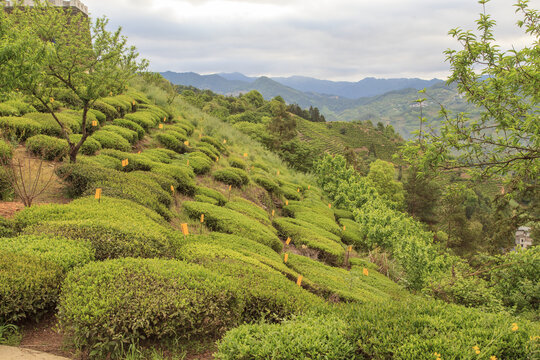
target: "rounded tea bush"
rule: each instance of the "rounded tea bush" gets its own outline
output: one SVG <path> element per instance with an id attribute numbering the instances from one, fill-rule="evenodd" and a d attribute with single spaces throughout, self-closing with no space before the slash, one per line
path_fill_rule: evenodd
<path id="1" fill-rule="evenodd" d="M 230 185 L 237 187 L 241 187 L 249 182 L 249 178 L 247 174 L 244 170 L 232 167 L 228 167 L 220 170 L 214 171 L 212 175 L 215 179 L 224 183 Z"/>
<path id="2" fill-rule="evenodd" d="M 141 340 L 152 339 L 171 339 L 195 336 L 216 336 L 237 325 L 243 308 L 243 301 L 240 294 L 227 278 L 197 265 L 175 260 L 125 258 L 92 263 L 69 274 L 63 286 L 58 315 L 61 324 L 83 350 L 95 351 L 100 355 L 109 355 L 119 348 Z"/>
<path id="3" fill-rule="evenodd" d="M 100 130 L 92 134 L 91 138 L 97 141 L 101 144 L 102 148 L 107 148 L 119 150 L 124 151 L 131 151 L 131 144 L 124 138 L 120 135 L 116 133 L 108 131 Z"/>
<path id="4" fill-rule="evenodd" d="M 68 155 L 69 147 L 67 141 L 59 138 L 46 135 L 35 135 L 35 136 L 28 138 L 26 142 L 26 147 L 29 152 L 42 158 L 46 160 L 59 160 Z"/>

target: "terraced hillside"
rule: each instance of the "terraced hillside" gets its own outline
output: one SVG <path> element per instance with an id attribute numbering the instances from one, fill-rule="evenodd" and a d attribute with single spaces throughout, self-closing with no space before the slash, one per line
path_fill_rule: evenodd
<path id="1" fill-rule="evenodd" d="M 95 108 L 93 133 L 76 163 L 62 162 L 58 170 L 72 199 L 69 203 L 34 206 L 23 210 L 12 219 L 0 221 L 0 339 L 17 343 L 19 332 L 28 331 L 24 321 L 38 320 L 45 314 L 54 315 L 51 327 L 59 326 L 69 357 L 149 359 L 178 358 L 256 359 L 490 359 L 532 359 L 538 352 L 539 325 L 501 312 L 488 312 L 445 303 L 410 291 L 378 272 L 379 267 L 356 254 L 356 236 L 341 224 L 355 224 L 354 214 L 334 207 L 312 177 L 289 169 L 274 154 L 228 124 L 206 114 L 177 98 L 166 108 L 166 94 L 160 87 L 137 79 L 125 94 L 102 99 Z M 11 158 L 13 145 L 21 144 L 38 157 L 58 159 L 65 155 L 66 146 L 48 117 L 27 106 L 25 112 L 0 118 L 0 128 L 7 141 L 0 141 L 3 160 Z M 302 124 L 303 137 L 341 130 Z M 73 137 L 79 132 L 77 113 L 63 107 L 61 114 L 70 115 Z M 342 139 L 334 149 L 362 144 Z M 393 143 L 375 149 L 384 153 Z M 350 124 L 346 132 L 361 131 Z"/>

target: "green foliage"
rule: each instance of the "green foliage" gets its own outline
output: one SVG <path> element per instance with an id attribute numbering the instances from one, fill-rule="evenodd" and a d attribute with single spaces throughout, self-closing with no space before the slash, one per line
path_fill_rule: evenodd
<path id="1" fill-rule="evenodd" d="M 333 265 L 341 265 L 343 262 L 344 250 L 341 243 L 339 243 L 339 239 L 336 241 L 328 237 L 328 232 L 313 226 L 309 223 L 300 220 L 288 218 L 277 218 L 272 222 L 281 237 L 285 238 L 290 237 L 294 245 L 299 249 L 303 245 L 318 251 L 318 258 L 321 260 Z"/>
<path id="2" fill-rule="evenodd" d="M 220 152 L 212 145 L 209 143 L 204 142 L 200 142 L 196 144 L 195 149 L 206 154 L 206 155 L 212 159 L 216 159 L 220 156 Z"/>
<path id="3" fill-rule="evenodd" d="M 354 219 L 354 214 L 350 211 L 342 209 L 334 209 L 335 218 L 338 220 L 343 219 Z"/>
<path id="4" fill-rule="evenodd" d="M 353 220 L 343 218 L 338 221 L 342 227 L 345 226 L 345 230 L 343 230 L 341 236 L 343 243 L 349 245 L 353 245 L 357 250 L 361 250 L 365 251 L 370 250 L 364 239 L 364 232 L 361 226 Z"/>
<path id="5" fill-rule="evenodd" d="M 35 112 L 37 110 L 33 106 L 21 100 L 9 100 L 4 102 L 0 103 L 0 117 L 5 116 L 21 116 L 27 113 L 31 112 Z"/>
<path id="6" fill-rule="evenodd" d="M 233 167 L 245 170 L 247 166 L 247 165 L 243 159 L 236 157 L 230 157 L 229 159 L 228 157 L 228 162 L 231 167 Z"/>
<path id="7" fill-rule="evenodd" d="M 194 336 L 215 336 L 236 325 L 243 307 L 243 301 L 228 279 L 200 266 L 174 260 L 126 258 L 93 263 L 69 274 L 65 282 L 60 302 L 58 316 L 62 325 L 73 338 L 80 349 L 89 351 L 94 356 L 117 356 L 124 346 L 146 339 L 176 339 Z"/>
<path id="8" fill-rule="evenodd" d="M 281 324 L 269 324 L 243 325 L 228 332 L 224 338 L 218 343 L 218 352 L 215 358 L 224 360 L 243 359 L 283 359 L 315 359 L 340 360 L 357 358 L 355 347 L 345 330 L 347 326 L 343 319 L 333 316 L 321 318 L 308 318 L 301 322 L 297 321 L 286 321 Z"/>
<path id="9" fill-rule="evenodd" d="M 110 258 L 133 256 L 147 257 L 166 256 L 172 254 L 179 238 L 156 212 L 128 200 L 104 197 L 98 202 L 93 195 L 75 200 L 69 204 L 63 205 L 53 204 L 27 208 L 17 214 L 15 221 L 18 228 L 23 230 L 24 234 L 47 234 L 53 236 L 61 236 L 74 239 L 84 239 L 89 241 L 95 250 L 96 259 L 100 260 Z"/>
<path id="10" fill-rule="evenodd" d="M 137 132 L 124 127 L 113 125 L 107 125 L 103 127 L 102 126 L 101 130 L 115 133 L 121 136 L 129 142 L 130 144 L 134 144 L 139 138 Z"/>
<path id="11" fill-rule="evenodd" d="M 238 212 L 209 204 L 189 201 L 182 203 L 185 210 L 190 217 L 198 220 L 203 213 L 205 216 L 205 225 L 212 230 L 243 236 L 268 246 L 276 251 L 281 251 L 282 245 L 278 238 L 270 228 Z"/>
<path id="12" fill-rule="evenodd" d="M 99 111 L 105 115 L 107 121 L 111 121 L 119 116 L 119 114 L 114 107 L 102 101 L 98 100 L 96 100 L 91 107 L 93 109 Z"/>
<path id="13" fill-rule="evenodd" d="M 212 174 L 215 179 L 224 183 L 230 185 L 237 187 L 241 187 L 249 183 L 249 178 L 247 174 L 244 170 L 232 167 L 228 167 L 223 169 L 214 171 Z"/>
<path id="14" fill-rule="evenodd" d="M 211 145 L 220 152 L 222 153 L 226 153 L 226 149 L 224 145 L 219 142 L 216 138 L 209 136 L 202 136 L 200 140 L 201 142 L 205 142 Z"/>
<path id="15" fill-rule="evenodd" d="M 141 154 L 135 154 L 118 150 L 110 149 L 105 149 L 100 152 L 100 154 L 108 156 L 113 157 L 121 161 L 127 159 L 128 161 L 128 165 L 122 168 L 125 171 L 133 171 L 137 170 L 150 171 L 156 164 Z"/>
<path id="16" fill-rule="evenodd" d="M 4 134 L 7 138 L 12 139 L 19 141 L 23 141 L 32 136 L 36 135 L 40 133 L 42 129 L 41 125 L 37 122 L 33 120 L 27 118 L 17 117 L 0 117 L 0 128 Z"/>
<path id="17" fill-rule="evenodd" d="M 57 299 L 59 292 L 59 285 L 63 278 L 63 272 L 61 266 L 53 262 L 45 260 L 36 255 L 20 254 L 4 251 L 0 251 L 0 322 L 4 323 L 8 322 L 10 323 L 34 316 L 53 306 Z"/>
<path id="18" fill-rule="evenodd" d="M 125 115 L 124 118 L 133 122 L 137 124 L 142 127 L 146 132 L 151 128 L 156 126 L 160 119 L 154 114 L 148 111 L 137 111 L 137 112 Z"/>
<path id="19" fill-rule="evenodd" d="M 207 156 L 202 153 L 198 152 L 194 152 L 189 154 L 189 165 L 197 175 L 202 175 L 207 173 L 211 171 L 212 166 L 212 162 Z"/>
<path id="20" fill-rule="evenodd" d="M 279 188 L 280 190 L 278 183 L 277 183 L 267 176 L 259 175 L 253 175 L 252 178 L 253 181 L 262 187 L 270 193 L 279 193 Z"/>
<path id="21" fill-rule="evenodd" d="M 35 113 L 29 113 L 24 116 L 26 118 L 32 119 L 40 125 L 40 132 L 47 135 L 59 137 L 63 135 L 61 126 L 57 122 L 51 114 L 34 112 Z M 81 131 L 81 125 L 80 120 L 78 115 L 72 113 L 64 112 L 56 114 L 54 115 L 65 125 L 67 133 L 77 133 Z"/>
<path id="22" fill-rule="evenodd" d="M 115 149 L 123 151 L 131 151 L 131 144 L 124 138 L 120 135 L 114 132 L 99 130 L 93 134 L 89 137 L 97 141 L 101 144 L 102 148 L 106 148 Z"/>
<path id="23" fill-rule="evenodd" d="M 69 148 L 67 141 L 58 138 L 45 135 L 36 135 L 31 137 L 26 140 L 26 147 L 29 152 L 42 158 L 46 160 L 60 160 L 68 154 Z"/>
<path id="24" fill-rule="evenodd" d="M 177 165 L 167 164 L 158 164 L 153 167 L 151 171 L 154 173 L 168 176 L 175 180 L 174 187 L 183 194 L 191 196 L 195 193 L 197 187 L 194 179 L 194 174 L 190 167 Z"/>
<path id="25" fill-rule="evenodd" d="M 142 126 L 132 121 L 125 119 L 116 119 L 111 123 L 114 125 L 126 128 L 136 132 L 137 134 L 138 139 L 140 140 L 144 137 L 145 133 L 145 131 Z"/>
<path id="26" fill-rule="evenodd" d="M 264 224 L 264 225 L 271 226 L 271 222 L 269 218 L 268 213 L 260 207 L 248 200 L 238 197 L 237 197 L 230 201 L 224 206 L 227 208 L 236 211 L 254 219 Z"/>
<path id="27" fill-rule="evenodd" d="M 158 133 L 153 136 L 165 147 L 178 153 L 185 153 L 188 149 L 186 145 L 184 144 L 182 140 L 180 140 L 172 134 L 171 135 L 172 131 L 168 131 L 170 132 L 162 133 Z"/>
<path id="28" fill-rule="evenodd" d="M 94 138 L 88 137 L 82 145 L 80 149 L 80 153 L 84 155 L 93 155 L 98 151 L 102 149 L 101 143 L 94 139 Z M 71 143 L 77 143 L 81 140 L 82 136 L 81 134 L 73 134 L 69 136 Z"/>
<path id="29" fill-rule="evenodd" d="M 223 194 L 216 190 L 209 188 L 200 186 L 196 188 L 195 194 L 198 195 L 202 195 L 215 199 L 217 203 L 217 205 L 223 206 L 227 203 L 227 199 Z"/>
<path id="30" fill-rule="evenodd" d="M 392 203 L 394 207 L 399 209 L 403 208 L 404 202 L 404 198 L 403 185 L 399 182 L 395 180 L 394 164 L 378 159 L 376 161 L 370 164 L 370 169 L 367 178 L 382 198 Z"/>
<path id="31" fill-rule="evenodd" d="M 11 145 L 7 142 L 1 139 L 0 140 L 0 164 L 5 163 L 11 159 L 13 155 L 13 149 Z"/>
<path id="32" fill-rule="evenodd" d="M 341 234 L 341 229 L 336 223 L 333 217 L 329 217 L 316 211 L 311 211 L 307 208 L 303 208 L 297 206 L 295 211 L 293 211 L 294 217 L 299 220 L 309 223 L 316 227 L 332 233 L 335 235 L 340 236 Z M 289 211 L 296 206 L 289 206 L 284 207 Z"/>

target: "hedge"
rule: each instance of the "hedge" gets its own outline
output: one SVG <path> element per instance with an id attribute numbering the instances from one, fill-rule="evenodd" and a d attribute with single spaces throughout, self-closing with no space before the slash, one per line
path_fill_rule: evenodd
<path id="1" fill-rule="evenodd" d="M 212 162 L 209 160 L 207 156 L 203 154 L 205 156 L 192 156 L 195 154 L 201 154 L 203 153 L 196 152 L 195 153 L 191 153 L 188 158 L 189 160 L 189 166 L 193 168 L 194 172 L 199 175 L 202 175 L 207 173 L 211 171 L 212 166 Z"/>
<path id="2" fill-rule="evenodd" d="M 284 238 L 290 237 L 294 245 L 298 248 L 302 245 L 305 245 L 311 248 L 319 251 L 319 259 L 333 265 L 342 265 L 344 257 L 344 249 L 341 243 L 332 240 L 325 236 L 325 232 L 321 231 L 307 223 L 296 219 L 286 218 L 275 218 L 273 223 L 277 230 L 279 235 Z"/>
<path id="3" fill-rule="evenodd" d="M 194 126 L 192 124 L 185 120 L 173 120 L 174 124 L 184 129 L 185 130 L 187 135 L 190 136 L 192 135 L 194 130 Z"/>
<path id="4" fill-rule="evenodd" d="M 0 140 L 0 163 L 6 162 L 10 160 L 12 160 L 11 159 L 13 155 L 13 149 L 10 143 L 7 142 L 1 139 Z"/>
<path id="5" fill-rule="evenodd" d="M 220 153 L 215 147 L 208 143 L 202 142 L 198 142 L 195 147 L 195 149 L 204 153 L 212 159 L 215 159 L 220 157 Z"/>
<path id="6" fill-rule="evenodd" d="M 337 220 L 343 219 L 347 219 L 354 220 L 354 214 L 350 211 L 342 209 L 334 209 L 334 215 Z"/>
<path id="7" fill-rule="evenodd" d="M 86 156 L 82 155 L 77 157 L 77 164 L 89 165 L 101 167 L 109 169 L 122 170 L 121 160 L 110 156 L 100 154 L 95 156 Z M 81 193 L 75 189 L 76 191 L 70 191 L 73 193 Z"/>
<path id="8" fill-rule="evenodd" d="M 165 175 L 170 177 L 174 179 L 175 181 L 174 187 L 180 192 L 186 195 L 191 196 L 195 193 L 196 189 L 196 183 L 194 179 L 194 174 L 190 167 L 170 164 L 156 164 L 151 171 L 155 173 Z"/>
<path id="9" fill-rule="evenodd" d="M 112 106 L 102 101 L 96 100 L 92 106 L 92 109 L 98 110 L 106 116 L 106 121 L 110 121 L 116 118 L 120 115 L 116 109 Z"/>
<path id="10" fill-rule="evenodd" d="M 215 138 L 210 136 L 202 136 L 200 140 L 201 142 L 205 142 L 211 145 L 220 152 L 226 154 L 226 147 Z"/>
<path id="11" fill-rule="evenodd" d="M 205 223 L 207 227 L 214 231 L 218 231 L 245 237 L 266 245 L 279 252 L 282 248 L 282 244 L 272 230 L 268 227 L 261 224 L 261 223 L 235 211 L 210 204 L 190 201 L 184 201 L 183 206 L 188 216 L 195 219 L 199 219 L 202 213 L 205 215 Z"/>
<path id="12" fill-rule="evenodd" d="M 224 183 L 230 185 L 237 187 L 241 187 L 249 183 L 249 178 L 246 172 L 243 170 L 231 167 L 228 167 L 223 169 L 215 171 L 212 174 L 215 179 Z"/>
<path id="13" fill-rule="evenodd" d="M 151 128 L 156 126 L 159 121 L 158 117 L 157 120 L 155 115 L 149 112 L 143 111 L 137 111 L 137 112 L 125 115 L 124 118 L 133 122 L 139 125 L 146 131 L 147 131 Z"/>
<path id="14" fill-rule="evenodd" d="M 42 130 L 42 126 L 37 122 L 31 119 L 22 117 L 0 117 L 0 127 L 5 137 L 10 139 L 14 139 L 18 141 L 23 141 L 32 136 L 39 134 Z"/>
<path id="15" fill-rule="evenodd" d="M 98 131 L 91 135 L 91 138 L 99 142 L 103 148 L 117 149 L 123 151 L 131 151 L 131 144 L 124 138 L 120 135 L 114 132 L 106 131 L 102 130 L 98 130 Z"/>
<path id="16" fill-rule="evenodd" d="M 94 109 L 88 109 L 88 113 L 91 113 L 95 118 L 98 122 L 99 124 L 103 125 L 107 120 L 107 119 L 106 115 L 102 112 L 98 110 Z"/>
<path id="17" fill-rule="evenodd" d="M 112 149 L 105 149 L 100 152 L 100 154 L 110 156 L 115 158 L 121 161 L 127 159 L 129 164 L 121 169 L 125 171 L 130 171 L 139 170 L 148 171 L 152 169 L 152 167 L 157 164 L 145 157 L 140 154 L 136 154 Z"/>
<path id="18" fill-rule="evenodd" d="M 247 166 L 247 164 L 242 159 L 235 157 L 230 157 L 228 160 L 230 166 L 233 167 L 245 170 Z"/>
<path id="19" fill-rule="evenodd" d="M 228 200 L 227 199 L 223 194 L 216 190 L 210 188 L 198 186 L 195 192 L 196 195 L 204 195 L 204 196 L 212 198 L 216 200 L 218 205 L 222 206 L 226 204 Z"/>
<path id="20" fill-rule="evenodd" d="M 101 128 L 102 131 L 109 131 L 117 134 L 121 136 L 125 139 L 131 144 L 134 144 L 138 139 L 139 138 L 137 132 L 129 129 L 128 128 L 115 125 L 107 125 Z"/>
<path id="21" fill-rule="evenodd" d="M 270 193 L 279 193 L 279 185 L 274 181 L 267 176 L 255 175 L 253 175 L 252 178 L 253 181 L 262 187 Z"/>
<path id="22" fill-rule="evenodd" d="M 355 345 L 346 331 L 348 323 L 337 316 L 329 316 L 327 317 L 314 317 L 302 318 L 302 321 L 285 321 L 280 324 L 269 324 L 243 325 L 230 331 L 218 343 L 218 351 L 215 355 L 216 359 L 227 360 L 244 359 L 261 360 L 265 359 L 286 360 L 292 359 L 307 360 L 315 359 L 340 360 L 363 359 L 357 353 Z"/>
<path id="23" fill-rule="evenodd" d="M 302 193 L 298 192 L 298 188 L 300 187 L 289 184 L 283 184 L 280 188 L 281 191 L 286 199 L 291 200 L 301 200 L 301 194 Z"/>
<path id="24" fill-rule="evenodd" d="M 20 116 L 32 112 L 36 112 L 36 109 L 31 105 L 23 101 L 19 100 L 8 100 L 0 104 L 0 116 Z"/>
<path id="25" fill-rule="evenodd" d="M 141 109 L 154 115 L 159 121 L 163 121 L 165 117 L 166 120 L 172 117 L 165 110 L 158 106 L 150 104 L 142 104 L 138 106 L 140 110 Z"/>
<path id="26" fill-rule="evenodd" d="M 93 155 L 98 151 L 102 149 L 101 144 L 96 140 L 90 137 L 87 137 L 85 141 L 79 150 L 80 153 L 84 155 Z M 71 135 L 70 136 L 70 141 L 75 144 L 79 142 L 83 135 L 79 134 L 73 134 Z"/>
<path id="27" fill-rule="evenodd" d="M 243 308 L 242 297 L 228 279 L 200 266 L 175 260 L 125 258 L 90 264 L 69 274 L 64 284 L 59 307 L 58 318 L 65 331 L 75 339 L 75 343 L 82 349 L 98 356 L 113 356 L 132 343 L 137 343 L 141 340 L 154 339 L 158 340 L 220 335 L 224 331 L 237 325 Z"/>
<path id="28" fill-rule="evenodd" d="M 98 260 L 128 256 L 147 257 L 171 256 L 182 239 L 180 235 L 164 222 L 162 217 L 155 212 L 132 201 L 103 196 L 99 202 L 92 196 L 88 196 L 64 205 L 53 204 L 27 208 L 17 214 L 15 218 L 15 225 L 26 234 L 44 234 L 63 237 L 88 240 L 94 249 Z"/>
<path id="29" fill-rule="evenodd" d="M 200 194 L 194 196 L 194 201 L 199 202 L 208 203 L 214 205 L 218 205 L 219 207 L 219 204 L 217 200 L 211 197 L 209 197 L 205 195 L 200 195 Z"/>
<path id="30" fill-rule="evenodd" d="M 358 250 L 369 250 L 369 248 L 364 240 L 364 233 L 362 230 L 362 226 L 353 220 L 343 218 L 339 220 L 339 221 L 342 226 L 345 226 L 345 230 L 342 233 L 342 239 L 344 243 L 348 245 L 352 245 Z"/>
<path id="31" fill-rule="evenodd" d="M 166 134 L 174 136 L 176 139 L 182 142 L 184 142 L 188 140 L 188 138 L 184 133 L 172 130 L 166 130 Z"/>
<path id="32" fill-rule="evenodd" d="M 0 116 L 19 116 L 21 115 L 17 109 L 10 105 L 6 103 L 0 103 Z"/>
<path id="33" fill-rule="evenodd" d="M 120 96 L 113 96 L 115 97 L 110 97 L 102 98 L 99 100 L 113 107 L 114 107 L 120 116 L 126 114 L 132 110 L 132 105 L 131 101 L 124 98 Z"/>
<path id="34" fill-rule="evenodd" d="M 265 210 L 248 200 L 244 199 L 240 197 L 235 197 L 233 201 L 229 201 L 225 206 L 225 207 L 243 214 L 256 220 L 267 226 L 271 226 L 271 222 L 268 214 Z M 274 231 L 276 229 L 270 228 Z"/>
<path id="35" fill-rule="evenodd" d="M 22 236 L 10 238 L 0 238 L 0 323 L 18 321 L 32 316 L 54 305 L 58 296 L 62 279 L 65 273 L 77 266 L 83 265 L 93 260 L 94 255 L 90 245 L 84 242 L 55 237 L 41 236 Z"/>
<path id="36" fill-rule="evenodd" d="M 46 160 L 60 160 L 69 154 L 69 147 L 67 141 L 64 139 L 60 139 L 56 137 L 52 137 L 47 135 L 36 135 L 31 137 L 26 140 L 26 147 L 29 152 Z"/>
<path id="37" fill-rule="evenodd" d="M 293 215 L 296 219 L 304 221 L 322 229 L 329 232 L 333 233 L 334 235 L 341 236 L 342 231 L 338 224 L 335 221 L 333 215 L 331 218 L 326 216 L 325 215 L 315 211 L 298 211 Z"/>
<path id="38" fill-rule="evenodd" d="M 178 139 L 173 135 L 168 133 L 162 132 L 159 132 L 153 136 L 162 144 L 162 145 L 168 149 L 169 149 L 181 154 L 184 153 L 188 151 L 188 147 L 184 144 L 184 142 Z"/>
<path id="39" fill-rule="evenodd" d="M 145 131 L 140 125 L 132 121 L 125 119 L 115 119 L 112 123 L 113 125 L 118 126 L 129 129 L 136 132 L 139 140 L 141 140 L 144 136 L 146 132 Z"/>
<path id="40" fill-rule="evenodd" d="M 32 119 L 39 124 L 41 128 L 40 131 L 42 134 L 59 137 L 63 135 L 60 125 L 56 121 L 51 114 L 47 113 L 29 113 L 23 116 L 26 118 Z M 72 113 L 66 112 L 61 113 L 57 113 L 55 114 L 58 119 L 65 127 L 68 132 L 74 133 L 78 133 L 81 131 L 80 116 Z"/>

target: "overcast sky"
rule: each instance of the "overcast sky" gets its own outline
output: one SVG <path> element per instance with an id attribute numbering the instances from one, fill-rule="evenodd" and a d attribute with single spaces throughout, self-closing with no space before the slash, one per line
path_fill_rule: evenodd
<path id="1" fill-rule="evenodd" d="M 130 43 L 138 48 L 141 56 L 150 60 L 150 70 L 155 71 L 197 72 L 202 74 L 237 71 L 252 76 L 264 75 L 271 76 L 303 75 L 322 79 L 356 81 L 368 76 L 383 78 L 402 77 L 447 78 L 449 67 L 442 52 L 448 48 L 457 48 L 457 43 L 446 34 L 452 28 L 474 29 L 481 7 L 476 0 L 83 0 L 93 17 L 105 15 L 110 19 L 111 29 L 121 26 Z M 503 47 L 519 47 L 532 42 L 515 24 L 519 17 L 514 13 L 513 0 L 492 0 L 487 6 L 487 10 L 497 22 L 496 37 Z M 530 7 L 539 9 L 540 0 L 531 0 Z"/>

